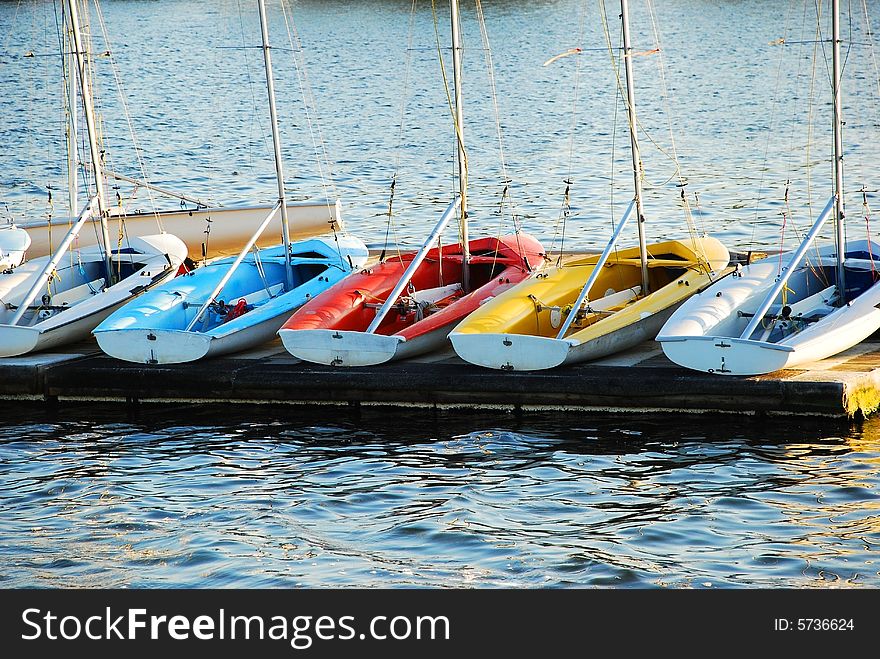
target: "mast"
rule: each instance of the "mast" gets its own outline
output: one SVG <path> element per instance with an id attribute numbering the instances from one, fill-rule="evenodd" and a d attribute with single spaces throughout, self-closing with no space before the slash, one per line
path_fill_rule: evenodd
<path id="1" fill-rule="evenodd" d="M 627 111 L 630 130 L 634 185 L 634 199 L 636 206 L 642 285 L 642 295 L 650 293 L 648 277 L 647 251 L 644 227 L 645 219 L 642 202 L 642 191 L 640 173 L 641 166 L 639 146 L 637 137 L 634 88 L 632 64 L 632 49 L 630 41 L 629 26 L 628 0 L 620 0 L 621 12 L 623 47 L 623 54 L 625 66 L 627 99 Z"/>
<path id="2" fill-rule="evenodd" d="M 81 95 L 97 195 L 98 212 L 101 226 L 101 235 L 104 251 L 105 264 L 109 284 L 114 281 L 111 260 L 111 246 L 107 222 L 107 209 L 101 160 L 90 83 L 80 31 L 78 10 L 76 4 L 78 0 L 66 0 L 67 5 L 80 85 Z"/>
<path id="3" fill-rule="evenodd" d="M 835 207 L 834 216 L 836 232 L 838 305 L 842 306 L 846 303 L 845 296 L 845 285 L 844 260 L 845 255 L 844 216 L 843 168 L 842 115 L 842 102 L 840 60 L 840 47 L 839 0 L 832 0 L 832 30 L 833 52 L 832 73 L 833 117 L 834 165 L 834 183 Z"/>
<path id="4" fill-rule="evenodd" d="M 78 214 L 77 193 L 78 184 L 77 157 L 78 149 L 77 140 L 78 136 L 77 113 L 75 100 L 77 95 L 77 63 L 70 24 L 68 24 L 64 36 L 68 51 L 66 55 L 67 71 L 67 112 L 68 116 L 67 135 L 68 165 L 68 193 L 69 215 L 72 219 Z"/>
<path id="5" fill-rule="evenodd" d="M 460 230 L 462 254 L 462 289 L 464 293 L 470 292 L 469 264 L 470 260 L 468 227 L 467 222 L 467 198 L 466 193 L 468 176 L 463 133 L 463 115 L 461 82 L 462 78 L 462 50 L 459 20 L 459 0 L 450 0 L 452 44 L 456 146 L 459 175 L 459 189 L 461 202 L 460 209 Z"/>
<path id="6" fill-rule="evenodd" d="M 274 154 L 278 192 L 278 201 L 280 208 L 282 223 L 282 237 L 284 245 L 285 261 L 286 291 L 293 289 L 293 276 L 290 252 L 290 245 L 289 222 L 285 194 L 280 140 L 277 117 L 268 30 L 264 0 L 258 0 L 262 38 L 262 46 L 264 57 L 266 79 L 274 150 Z"/>

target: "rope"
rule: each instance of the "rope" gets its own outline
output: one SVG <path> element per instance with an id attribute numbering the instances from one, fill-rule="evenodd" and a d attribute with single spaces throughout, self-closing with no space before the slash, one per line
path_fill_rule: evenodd
<path id="1" fill-rule="evenodd" d="M 672 160 L 675 165 L 675 174 L 678 178 L 686 223 L 691 237 L 695 252 L 701 261 L 702 252 L 696 248 L 697 231 L 684 189 L 687 183 L 681 171 L 681 167 L 677 153 L 677 149 L 673 127 L 673 115 L 668 86 L 666 80 L 664 56 L 659 29 L 654 8 L 653 0 L 647 0 L 647 6 L 656 45 L 656 48 L 643 54 L 658 54 L 658 70 L 664 104 L 665 115 L 667 120 Z M 701 215 L 702 234 L 706 234 L 705 224 Z"/>
<path id="2" fill-rule="evenodd" d="M 863 186 L 861 190 L 863 201 L 863 209 L 865 220 L 867 243 L 868 241 L 868 252 L 871 265 L 872 281 L 876 281 L 876 269 L 873 254 L 870 224 L 870 208 L 868 202 L 866 188 Z"/>
<path id="3" fill-rule="evenodd" d="M 877 59 L 874 44 L 873 33 L 871 29 L 871 22 L 867 6 L 867 0 L 862 0 L 861 4 L 864 16 L 864 24 L 868 41 L 870 54 L 874 72 L 874 79 L 877 83 L 876 88 L 872 85 L 875 95 L 875 101 L 880 100 L 880 67 L 878 67 Z"/>
<path id="4" fill-rule="evenodd" d="M 384 261 L 388 246 L 389 236 L 393 234 L 398 260 L 402 259 L 400 244 L 394 225 L 392 208 L 400 162 L 406 115 L 406 107 L 411 69 L 413 45 L 415 13 L 418 0 L 412 0 L 411 4 L 403 81 L 403 87 L 401 95 L 397 142 L 394 153 L 394 172 L 391 180 L 385 237 L 379 262 Z"/>
<path id="5" fill-rule="evenodd" d="M 571 177 L 563 181 L 566 185 L 563 196 L 562 213 L 562 233 L 559 253 L 557 257 L 557 267 L 561 266 L 562 262 L 567 222 L 571 212 L 570 199 L 570 190 L 572 183 Z"/>
<path id="6" fill-rule="evenodd" d="M 304 50 L 293 17 L 293 10 L 289 0 L 283 0 L 281 5 L 298 85 L 302 96 L 304 111 L 318 169 L 325 202 L 329 208 L 331 204 L 331 197 L 335 198 L 339 197 L 332 174 L 332 165 L 320 125 L 317 100 L 312 90 L 304 60 Z M 339 242 L 336 222 L 331 222 L 330 226 L 340 260 L 344 260 Z"/>
<path id="7" fill-rule="evenodd" d="M 390 190 L 387 215 L 388 219 L 386 227 L 385 237 L 382 251 L 378 259 L 380 263 L 384 261 L 387 249 L 389 235 L 392 225 L 394 192 L 395 194 L 397 172 L 395 171 L 390 184 Z"/>
<path id="8" fill-rule="evenodd" d="M 643 181 L 654 187 L 663 187 L 677 177 L 680 176 L 677 158 L 661 146 L 636 116 L 636 126 L 630 126 L 630 131 L 638 128 L 650 143 L 662 154 L 671 160 L 676 167 L 672 175 L 665 181 L 659 184 L 653 184 L 645 178 L 644 168 L 640 166 L 640 175 Z M 617 87 L 620 93 L 625 96 L 625 84 L 620 76 L 619 67 L 616 63 L 616 58 L 614 54 L 615 49 L 611 41 L 604 0 L 599 0 L 602 9 L 600 13 L 608 51 L 612 61 L 612 68 L 615 74 Z M 660 52 L 659 48 L 632 54 L 633 56 L 648 55 Z"/>
<path id="9" fill-rule="evenodd" d="M 466 176 L 468 169 L 468 155 L 464 145 L 462 129 L 457 120 L 456 114 L 449 88 L 449 84 L 442 53 L 442 49 L 440 41 L 438 19 L 436 8 L 436 0 L 432 0 L 432 11 L 436 45 L 436 50 L 440 66 L 448 107 L 455 131 L 457 143 L 461 154 L 461 158 L 464 165 L 464 171 L 458 173 L 461 176 Z M 459 242 L 464 237 L 459 234 Z M 453 171 L 455 166 L 453 162 Z M 461 212 L 465 212 L 463 208 Z"/>
<path id="10" fill-rule="evenodd" d="M 136 134 L 132 118 L 126 99 L 119 72 L 113 53 L 100 4 L 96 1 L 94 4 L 96 11 L 111 69 L 116 86 L 118 95 L 134 150 L 140 173 L 143 180 L 149 183 L 145 165 L 140 147 Z M 160 217 L 156 211 L 156 204 L 150 188 L 147 188 L 149 203 L 160 232 L 164 233 L 165 229 Z"/>
<path id="11" fill-rule="evenodd" d="M 264 122 L 264 112 L 258 111 L 258 105 L 253 78 L 251 74 L 251 68 L 250 55 L 246 49 L 244 55 L 245 72 L 248 82 L 248 88 L 251 94 L 252 110 L 250 127 L 252 130 L 255 123 L 258 127 L 259 137 L 262 138 L 264 148 L 267 153 L 272 153 L 272 149 L 269 145 L 269 136 L 270 132 Z M 238 25 L 242 43 L 246 42 L 244 23 L 241 0 L 239 0 L 236 5 L 238 12 Z M 252 168 L 254 164 L 252 157 L 248 156 L 249 164 Z M 253 151 L 249 149 L 246 151 L 250 154 Z"/>
<path id="12" fill-rule="evenodd" d="M 476 0 L 476 9 L 490 86 L 501 171 L 504 185 L 499 211 L 502 221 L 499 225 L 498 235 L 500 238 L 504 217 L 504 202 L 506 198 L 512 204 L 511 215 L 517 246 L 517 252 L 529 272 L 531 269 L 525 257 L 520 235 L 521 228 L 516 211 L 516 206 L 510 194 L 510 185 L 511 181 L 508 172 L 505 154 L 503 132 L 500 119 L 500 113 L 498 105 L 496 81 L 490 43 L 481 0 Z M 496 261 L 498 253 L 496 249 L 495 255 Z"/>
<path id="13" fill-rule="evenodd" d="M 283 0 L 281 4 L 289 43 L 291 47 L 292 57 L 297 80 L 302 97 L 308 127 L 313 146 L 326 203 L 330 205 L 330 197 L 339 197 L 332 174 L 332 165 L 321 128 L 317 102 L 308 77 L 308 72 L 304 62 L 304 49 L 293 16 L 293 9 L 290 0 Z M 328 186 L 332 191 L 332 195 L 328 193 Z"/>
<path id="14" fill-rule="evenodd" d="M 549 253 L 555 250 L 557 239 L 560 238 L 559 254 L 557 258 L 557 267 L 561 266 L 561 261 L 563 254 L 567 221 L 570 215 L 570 200 L 569 196 L 573 173 L 574 141 L 576 132 L 577 118 L 577 111 L 579 100 L 581 65 L 581 57 L 575 57 L 575 64 L 574 85 L 568 148 L 568 169 L 564 181 L 566 185 L 559 214 L 554 225 L 554 232 L 550 247 L 547 251 Z M 581 7 L 577 40 L 577 44 L 583 44 L 587 10 L 587 2 L 585 0 Z"/>

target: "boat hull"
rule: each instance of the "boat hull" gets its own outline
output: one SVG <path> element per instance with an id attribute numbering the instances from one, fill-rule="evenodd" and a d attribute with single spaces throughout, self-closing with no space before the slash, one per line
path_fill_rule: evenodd
<path id="1" fill-rule="evenodd" d="M 788 307 L 792 325 L 788 335 L 772 341 L 773 320 L 764 321 L 751 337 L 742 338 L 749 320 L 771 289 L 785 256 L 751 264 L 685 303 L 662 328 L 657 337 L 667 357 L 676 364 L 693 370 L 722 375 L 760 375 L 825 359 L 841 352 L 864 340 L 880 328 L 880 282 L 867 286 L 865 290 L 842 306 L 832 309 L 826 291 L 821 290 L 828 282 L 813 282 L 815 272 L 824 267 L 832 271 L 836 266 L 830 248 L 823 248 L 816 263 L 801 266 L 792 273 L 785 302 Z M 853 279 L 872 270 L 871 262 L 863 259 L 847 259 L 848 270 Z M 800 308 L 810 318 L 817 307 L 827 311 L 818 321 L 805 323 L 805 329 L 798 329 Z M 848 243 L 847 251 L 859 254 L 870 249 L 880 256 L 880 247 L 867 245 L 866 240 Z M 781 302 L 774 307 L 774 315 L 783 306 Z"/>
<path id="2" fill-rule="evenodd" d="M 208 208 L 115 213 L 109 218 L 110 234 L 114 236 L 123 225 L 127 236 L 141 236 L 155 233 L 158 220 L 167 232 L 180 238 L 187 245 L 189 258 L 198 262 L 205 258 L 211 259 L 237 254 L 273 207 L 257 205 Z M 342 231 L 341 205 L 338 200 L 331 204 L 320 202 L 291 203 L 287 205 L 292 240 L 301 240 L 326 233 L 333 226 L 338 231 Z M 66 223 L 56 223 L 58 234 L 51 237 L 52 228 L 46 221 L 34 221 L 20 224 L 33 240 L 28 252 L 31 258 L 49 255 L 51 245 L 57 243 L 66 230 Z M 268 248 L 276 244 L 281 233 L 281 218 L 276 215 L 256 242 L 259 248 Z M 80 231 L 78 242 L 81 248 L 97 244 L 97 232 L 91 231 Z"/>
<path id="3" fill-rule="evenodd" d="M 279 332 L 286 348 L 294 356 L 305 361 L 336 366 L 366 366 L 427 353 L 446 346 L 449 331 L 468 314 L 528 276 L 530 270 L 523 265 L 524 259 L 532 269 L 544 263 L 543 247 L 531 236 L 521 235 L 470 241 L 472 278 L 476 279 L 483 268 L 481 284 L 471 292 L 435 309 L 428 303 L 419 319 L 417 310 L 393 308 L 375 333 L 365 332 L 376 315 L 375 308 L 383 302 L 403 274 L 413 255 L 407 254 L 384 262 L 355 275 L 305 305 L 292 316 Z M 418 268 L 412 278 L 415 289 L 412 299 L 417 301 L 419 294 L 442 296 L 460 282 L 461 256 L 457 244 L 429 251 L 424 264 Z"/>
<path id="4" fill-rule="evenodd" d="M 701 238 L 698 247 L 706 257 L 698 268 L 694 257 L 686 259 L 695 252 L 684 243 L 675 241 L 648 246 L 651 253 L 669 255 L 649 262 L 654 293 L 640 297 L 640 272 L 637 248 L 621 250 L 613 261 L 606 265 L 594 284 L 583 319 L 579 319 L 567 335 L 560 339 L 557 334 L 585 282 L 593 271 L 598 257 L 579 259 L 535 275 L 488 303 L 454 328 L 449 337 L 458 355 L 468 362 L 484 367 L 505 370 L 540 370 L 604 357 L 629 348 L 654 337 L 672 313 L 687 297 L 711 284 L 727 266 L 729 254 L 719 242 L 710 238 Z"/>
<path id="5" fill-rule="evenodd" d="M 297 284 L 291 291 L 283 292 L 285 278 L 283 248 L 279 246 L 261 252 L 259 263 L 253 256 L 242 263 L 218 295 L 218 301 L 228 301 L 205 311 L 197 325 L 187 329 L 210 294 L 232 265 L 232 259 L 211 264 L 158 288 L 135 303 L 120 310 L 95 329 L 94 334 L 102 350 L 110 356 L 135 363 L 156 364 L 182 363 L 241 351 L 272 341 L 281 326 L 296 309 L 351 272 L 351 267 L 363 265 L 368 255 L 367 249 L 360 240 L 350 237 L 307 240 L 292 246 L 294 270 L 297 274 Z M 249 309 L 236 316 L 231 311 L 237 303 Z"/>
<path id="6" fill-rule="evenodd" d="M 148 253 L 141 268 L 114 285 L 99 291 L 88 290 L 88 283 L 82 283 L 72 289 L 86 289 L 82 293 L 65 300 L 63 307 L 40 311 L 39 306 L 29 319 L 16 325 L 0 321 L 0 357 L 10 357 L 54 348 L 87 339 L 93 329 L 114 312 L 136 297 L 174 277 L 187 254 L 183 242 L 168 234 L 129 239 L 128 245 Z M 17 301 L 23 297 L 43 267 L 41 259 L 35 259 L 4 275 L 12 283 L 7 285 L 0 281 L 0 299 Z M 80 257 L 87 265 L 97 263 L 103 268 L 103 259 L 97 250 L 92 250 L 91 258 Z M 61 298 L 67 291 L 59 291 L 57 298 Z M 71 268 L 78 268 L 80 264 L 74 264 Z M 6 315 L 11 316 L 12 312 L 7 310 Z"/>

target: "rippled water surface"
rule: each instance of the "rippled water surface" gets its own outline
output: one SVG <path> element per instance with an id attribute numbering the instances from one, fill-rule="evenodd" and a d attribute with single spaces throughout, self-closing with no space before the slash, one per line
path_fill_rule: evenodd
<path id="1" fill-rule="evenodd" d="M 677 156 L 698 225 L 737 249 L 779 247 L 782 212 L 786 211 L 788 239 L 809 225 L 809 200 L 821 208 L 830 194 L 830 97 L 826 48 L 815 48 L 816 20 L 812 2 L 663 0 L 653 10 L 640 0 L 631 3 L 635 70 L 650 239 L 684 235 L 673 153 Z M 286 23 L 277 1 L 269 4 L 288 190 L 297 198 L 320 198 L 324 192 L 342 197 L 349 228 L 372 243 L 384 240 L 390 181 L 397 174 L 394 239 L 411 244 L 422 240 L 452 193 L 453 134 L 437 51 L 438 42 L 448 59 L 447 4 L 437 2 L 437 32 L 429 0 L 420 0 L 411 14 L 411 0 L 295 0 Z M 485 50 L 472 1 L 463 4 L 465 138 L 469 152 L 473 235 L 512 229 L 511 213 L 497 214 L 506 179 L 524 226 L 549 246 L 561 246 L 559 219 L 568 177 L 573 215 L 566 228 L 566 248 L 596 248 L 611 234 L 611 208 L 619 215 L 632 193 L 627 127 L 606 43 L 601 2 L 574 0 L 495 0 L 483 3 L 504 147 L 503 170 Z M 97 52 L 113 56 L 94 58 L 107 164 L 131 176 L 142 175 L 132 139 L 140 145 L 144 173 L 155 183 L 223 203 L 270 202 L 276 194 L 270 144 L 256 4 L 250 0 L 103 0 L 103 25 L 93 14 L 92 31 Z M 55 8 L 51 2 L 0 2 L 0 213 L 19 219 L 66 213 L 62 91 Z M 874 201 L 880 170 L 874 148 L 878 132 L 878 71 L 872 36 L 880 29 L 880 3 L 844 3 L 845 71 L 845 134 L 850 233 L 861 238 L 867 229 L 859 191 L 864 184 Z M 313 138 L 320 131 L 331 166 L 318 169 Z M 608 35 L 618 44 L 617 2 L 608 0 Z M 300 79 L 313 96 L 311 125 L 305 112 Z M 545 61 L 577 45 L 585 50 L 544 67 Z M 130 133 L 116 87 L 123 87 L 135 138 Z M 54 208 L 47 205 L 47 185 L 56 188 Z M 827 15 L 820 36 L 827 39 Z M 788 180 L 790 207 L 784 207 Z"/>
<path id="2" fill-rule="evenodd" d="M 567 416 L 526 418 L 367 411 L 361 414 L 253 409 L 233 416 L 220 408 L 143 409 L 134 416 L 72 407 L 34 424 L 45 412 L 5 410 L 6 426 L 0 430 L 0 584 L 7 586 L 232 586 L 675 587 L 880 587 L 880 421 L 857 428 L 804 421 L 773 422 L 725 417 L 651 418 Z"/>

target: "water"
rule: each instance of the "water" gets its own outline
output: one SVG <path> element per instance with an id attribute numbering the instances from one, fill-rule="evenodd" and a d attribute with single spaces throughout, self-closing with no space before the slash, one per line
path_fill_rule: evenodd
<path id="1" fill-rule="evenodd" d="M 0 441 L 0 586 L 359 586 L 878 587 L 880 421 L 853 427 L 797 420 L 617 416 L 497 417 L 366 412 L 352 417 L 326 410 L 143 408 L 132 418 L 119 410 L 64 407 L 55 412 L 4 405 Z M 656 7 L 664 76 L 649 15 L 640 1 L 632 3 L 635 58 L 650 239 L 684 234 L 669 127 L 691 201 L 700 193 L 699 225 L 738 249 L 779 247 L 781 211 L 786 211 L 786 237 L 808 224 L 807 200 L 822 206 L 830 192 L 829 106 L 822 51 L 814 64 L 812 45 L 770 46 L 771 41 L 814 39 L 811 16 L 795 3 L 667 0 Z M 299 1 L 292 8 L 306 75 L 319 112 L 310 132 L 283 17 L 276 3 L 269 3 L 288 189 L 296 199 L 340 194 L 350 229 L 374 244 L 385 237 L 390 178 L 397 172 L 394 239 L 413 244 L 423 237 L 454 190 L 452 130 L 438 63 L 430 3 L 422 0 L 410 23 L 409 0 Z M 524 226 L 549 245 L 560 246 L 558 221 L 567 176 L 572 180 L 566 248 L 598 248 L 631 194 L 626 126 L 607 52 L 590 50 L 543 67 L 544 61 L 576 45 L 603 49 L 605 41 L 597 5 L 570 0 L 485 2 L 505 157 L 501 168 L 491 91 L 473 6 L 464 2 L 466 136 L 470 158 L 473 235 L 511 229 L 512 219 L 496 214 L 506 173 Z M 101 3 L 110 45 L 92 16 L 97 51 L 114 54 L 94 60 L 107 164 L 131 176 L 146 173 L 155 184 L 224 203 L 271 202 L 275 186 L 259 49 L 257 12 L 251 1 L 133 0 Z M 0 216 L 21 219 L 66 214 L 62 92 L 54 7 L 49 2 L 0 2 Z M 859 44 L 849 52 L 845 73 L 849 232 L 867 231 L 858 190 L 864 183 L 874 201 L 880 165 L 873 152 L 878 129 L 877 74 L 872 48 Z M 855 6 L 853 25 L 845 18 L 844 37 L 861 44 L 871 39 Z M 332 166 L 319 169 L 311 136 L 319 128 Z M 115 64 L 140 151 L 134 149 L 111 62 Z M 445 5 L 437 3 L 439 42 L 449 39 Z M 880 28 L 876 1 L 867 2 L 873 33 Z M 616 38 L 614 2 L 608 0 L 610 32 Z M 54 188 L 54 208 L 47 204 L 46 186 Z M 789 180 L 791 208 L 783 202 Z"/>
<path id="2" fill-rule="evenodd" d="M 777 421 L 719 418 L 563 416 L 526 418 L 369 411 L 359 414 L 271 410 L 231 413 L 219 408 L 142 409 L 133 417 L 119 411 L 69 407 L 37 424 L 34 411 L 5 409 L 6 425 L 0 432 L 0 586 L 220 587 L 363 586 L 512 587 L 877 587 L 880 583 L 880 496 L 880 420 L 858 428 L 803 420 Z"/>
<path id="3" fill-rule="evenodd" d="M 795 41 L 815 40 L 815 17 L 796 2 L 673 0 L 657 4 L 653 18 L 641 1 L 632 4 L 635 71 L 650 239 L 685 235 L 673 152 L 677 154 L 698 228 L 715 234 L 735 250 L 779 248 L 784 210 L 788 243 L 810 223 L 809 202 L 822 208 L 831 191 L 830 95 L 825 52 Z M 411 17 L 409 0 L 329 1 L 298 0 L 293 5 L 291 28 L 303 46 L 299 69 L 278 3 L 269 3 L 287 186 L 294 198 L 342 197 L 350 229 L 372 244 L 384 240 L 390 180 L 397 173 L 394 238 L 407 244 L 421 241 L 452 195 L 453 131 L 440 69 L 431 3 L 421 0 Z M 498 214 L 506 174 L 523 226 L 549 246 L 561 246 L 560 212 L 570 176 L 572 215 L 566 226 L 566 248 L 599 248 L 632 194 L 627 126 L 608 52 L 598 3 L 569 0 L 484 2 L 505 156 L 502 170 L 490 82 L 474 5 L 463 2 L 465 136 L 469 151 L 473 235 L 512 230 L 511 213 Z M 108 165 L 129 175 L 142 175 L 115 81 L 123 87 L 145 173 L 156 184 L 222 203 L 271 202 L 276 194 L 261 57 L 256 6 L 251 0 L 102 2 L 106 41 L 96 16 L 91 17 L 96 50 L 114 55 L 94 59 Z M 66 212 L 62 87 L 55 10 L 50 2 L 0 2 L 0 178 L 0 213 L 18 219 Z M 859 190 L 864 184 L 874 200 L 880 168 L 873 152 L 878 126 L 878 73 L 871 35 L 880 29 L 878 2 L 867 0 L 870 34 L 858 2 L 844 17 L 843 36 L 857 45 L 846 51 L 845 90 L 849 232 L 861 238 L 867 230 Z M 437 31 L 450 77 L 447 6 L 437 4 Z M 319 169 L 312 136 L 320 133 L 332 166 Z M 307 120 L 299 79 L 306 80 L 318 114 Z M 608 0 L 609 33 L 615 42 L 619 31 L 614 0 Z M 549 58 L 579 44 L 585 52 L 542 66 Z M 48 207 L 46 185 L 56 188 L 53 208 Z M 786 182 L 790 181 L 790 208 L 784 206 Z M 138 198 L 145 208 L 151 202 L 142 190 Z M 785 36 L 789 46 L 769 45 Z"/>

